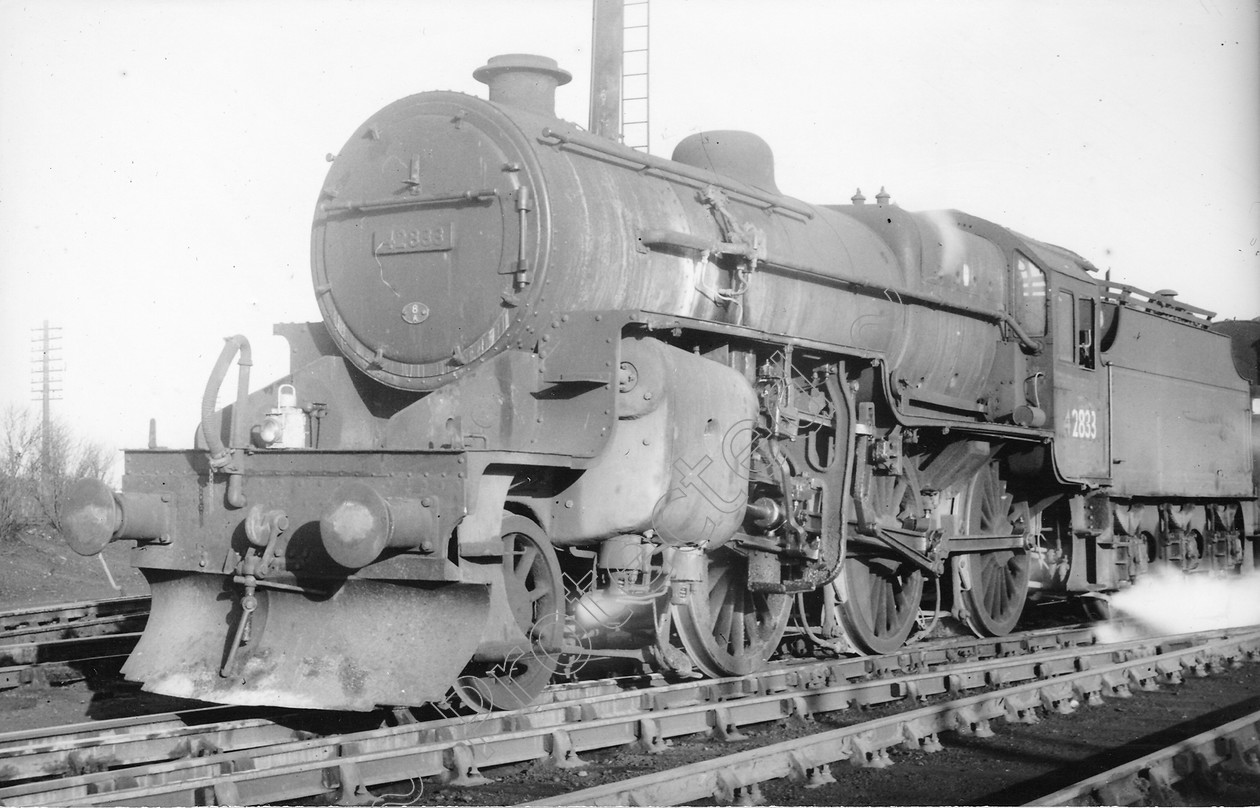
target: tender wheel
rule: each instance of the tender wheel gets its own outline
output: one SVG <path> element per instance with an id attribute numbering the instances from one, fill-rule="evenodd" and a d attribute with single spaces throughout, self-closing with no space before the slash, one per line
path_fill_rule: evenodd
<path id="1" fill-rule="evenodd" d="M 1024 549 L 999 549 L 960 555 L 955 560 L 957 574 L 970 583 L 970 587 L 962 590 L 964 618 L 970 628 L 980 636 L 1001 636 L 1009 633 L 1017 623 L 1027 599 L 1030 568 L 1028 555 Z M 1014 529 L 1010 520 L 1011 500 L 995 464 L 990 464 L 980 471 L 973 483 L 969 498 L 968 532 L 974 535 L 1010 536 Z"/>
<path id="2" fill-rule="evenodd" d="M 791 599 L 785 594 L 752 593 L 748 589 L 747 561 L 744 556 L 729 550 L 721 549 L 707 555 L 705 578 L 685 603 L 672 606 L 674 624 L 686 650 L 699 670 L 712 677 L 742 675 L 758 669 L 775 649 L 785 629 L 790 610 Z"/>
<path id="3" fill-rule="evenodd" d="M 919 611 L 924 582 L 922 571 L 899 559 L 879 557 L 850 557 L 845 560 L 842 573 L 848 599 L 838 604 L 841 623 L 849 640 L 864 652 L 878 654 L 892 653 L 903 645 L 913 628 Z"/>
<path id="4" fill-rule="evenodd" d="M 1205 565 L 1207 546 L 1203 535 L 1198 529 L 1191 529 L 1185 532 L 1183 540 L 1183 569 L 1188 572 L 1198 570 Z"/>
<path id="5" fill-rule="evenodd" d="M 502 661 L 471 667 L 455 682 L 454 691 L 465 705 L 478 712 L 518 709 L 532 703 L 543 691 L 557 667 L 557 653 L 553 650 L 558 644 L 563 628 L 565 604 L 562 578 L 555 551 L 539 526 L 528 518 L 505 512 L 502 523 L 503 560 L 502 567 L 504 590 L 510 611 L 530 642 L 511 650 Z"/>

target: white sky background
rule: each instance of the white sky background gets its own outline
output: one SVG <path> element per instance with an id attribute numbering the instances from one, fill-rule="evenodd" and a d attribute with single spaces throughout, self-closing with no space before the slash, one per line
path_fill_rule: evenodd
<path id="1" fill-rule="evenodd" d="M 486 94 L 470 73 L 495 53 L 530 52 L 553 56 L 575 76 L 558 94 L 559 115 L 586 125 L 589 78 L 590 0 L 360 2 L 202 1 L 0 2 L 0 404 L 30 404 L 31 332 L 46 318 L 63 329 L 64 394 L 53 410 L 86 436 L 117 448 L 145 445 L 150 416 L 163 446 L 191 446 L 201 393 L 224 336 L 243 332 L 253 343 L 255 389 L 287 371 L 287 349 L 270 324 L 319 319 L 309 275 L 309 227 L 327 162 L 369 114 L 404 95 L 435 88 Z M 958 208 L 1076 251 L 1124 282 L 1150 290 L 1172 287 L 1187 301 L 1235 319 L 1260 316 L 1260 3 L 1249 0 L 851 2 L 652 0 L 652 151 L 667 157 L 681 137 L 706 129 L 747 129 L 762 135 L 775 150 L 778 184 L 785 193 L 816 203 L 846 202 L 858 186 L 871 200 L 883 184 L 906 209 Z"/>

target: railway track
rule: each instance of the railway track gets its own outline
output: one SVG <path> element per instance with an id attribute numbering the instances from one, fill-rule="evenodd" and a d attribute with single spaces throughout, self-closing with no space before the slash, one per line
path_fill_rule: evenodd
<path id="1" fill-rule="evenodd" d="M 137 641 L 147 619 L 149 608 L 149 597 L 129 597 L 24 608 L 0 612 L 0 689 L 12 688 L 35 681 L 52 669 L 83 663 L 101 668 L 120 665 Z"/>
<path id="2" fill-rule="evenodd" d="M 757 765 L 737 757 L 703 764 L 704 769 L 654 775 L 653 782 L 609 784 L 605 795 L 581 792 L 554 794 L 552 803 L 665 802 L 664 794 L 705 792 L 685 799 L 753 799 L 760 779 L 794 775 L 826 779 L 829 765 L 840 760 L 882 766 L 891 747 L 912 743 L 923 749 L 935 748 L 946 729 L 984 734 L 995 719 L 1033 720 L 1039 709 L 1065 710 L 1074 701 L 1089 702 L 1227 664 L 1240 664 L 1260 657 L 1260 629 L 1101 644 L 1093 627 L 1029 632 L 997 641 L 950 640 L 885 657 L 833 660 L 783 666 L 748 677 L 663 684 L 605 680 L 550 689 L 544 704 L 521 711 L 449 718 L 324 735 L 303 725 L 302 715 L 221 719 L 204 711 L 0 736 L 0 804 L 256 804 L 332 797 L 343 800 L 370 799 L 369 787 L 405 781 L 468 785 L 485 782 L 484 769 L 542 760 L 561 770 L 582 766 L 581 753 L 618 746 L 660 753 L 676 738 L 705 732 L 721 742 L 739 739 L 742 728 L 784 721 L 808 723 L 820 715 L 884 705 L 895 708 L 887 717 L 824 733 L 807 732 L 797 747 L 756 751 Z"/>
<path id="3" fill-rule="evenodd" d="M 564 792 L 528 805 L 671 805 L 709 799 L 728 804 L 757 804 L 763 801 L 762 786 L 774 780 L 793 779 L 814 788 L 835 781 L 830 766 L 841 763 L 859 767 L 881 768 L 892 765 L 889 754 L 894 748 L 936 753 L 944 749 L 941 734 L 952 731 L 962 736 L 988 737 L 999 720 L 1011 723 L 1036 723 L 1038 710 L 1071 713 L 1081 704 L 1101 705 L 1103 698 L 1129 698 L 1133 691 L 1177 681 L 1189 670 L 1204 674 L 1207 667 L 1260 659 L 1259 629 L 1246 635 L 1132 658 L 1105 665 L 1091 666 L 1045 680 L 996 687 L 983 693 L 956 698 L 784 742 L 583 790 Z M 1256 716 L 1251 716 L 1088 780 L 1032 804 L 1133 804 L 1151 792 L 1136 783 L 1152 772 L 1172 773 L 1176 757 L 1188 749 L 1216 749 L 1215 760 L 1255 771 L 1256 755 L 1260 753 L 1255 734 Z M 1234 740 L 1228 751 L 1221 754 L 1217 740 L 1223 736 Z M 1160 781 L 1165 787 L 1180 778 L 1164 775 Z"/>
<path id="4" fill-rule="evenodd" d="M 1255 712 L 1078 782 L 1029 803 L 1037 806 L 1093 805 L 1176 804 L 1178 800 L 1172 786 L 1186 779 L 1208 777 L 1221 769 L 1252 775 L 1260 774 L 1260 712 Z"/>

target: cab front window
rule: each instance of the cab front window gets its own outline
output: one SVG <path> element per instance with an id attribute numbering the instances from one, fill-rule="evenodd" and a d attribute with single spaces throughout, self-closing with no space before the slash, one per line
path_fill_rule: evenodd
<path id="1" fill-rule="evenodd" d="M 1016 297 L 1013 314 L 1030 336 L 1043 336 L 1046 332 L 1046 279 L 1043 271 L 1022 254 L 1016 253 L 1015 260 L 1016 282 L 1014 286 Z"/>

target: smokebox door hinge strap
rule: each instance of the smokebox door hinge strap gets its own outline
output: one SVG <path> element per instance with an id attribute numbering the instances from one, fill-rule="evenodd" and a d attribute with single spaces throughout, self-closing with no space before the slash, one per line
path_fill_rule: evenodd
<path id="1" fill-rule="evenodd" d="M 515 208 L 518 214 L 519 224 L 518 258 L 515 263 L 513 274 L 513 290 L 518 291 L 531 283 L 531 271 L 530 262 L 527 256 L 527 213 L 534 208 L 533 196 L 529 186 L 522 185 L 515 190 Z"/>

